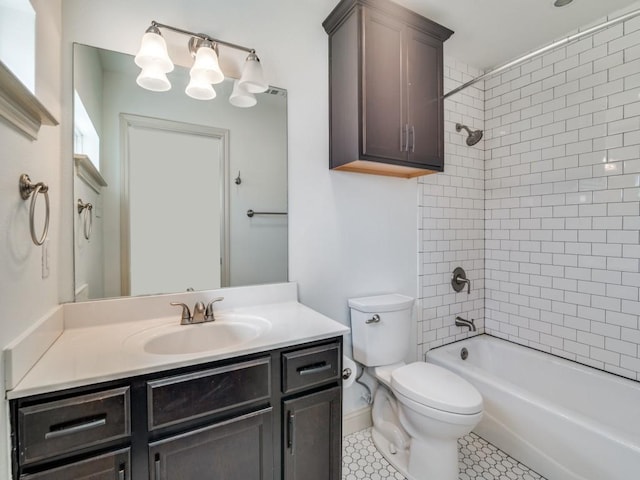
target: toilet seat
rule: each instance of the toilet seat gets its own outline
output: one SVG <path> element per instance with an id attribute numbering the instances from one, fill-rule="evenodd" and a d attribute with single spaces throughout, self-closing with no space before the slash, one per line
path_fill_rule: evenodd
<path id="1" fill-rule="evenodd" d="M 476 414 L 482 412 L 483 404 L 481 395 L 473 385 L 456 374 L 437 365 L 423 362 L 416 362 L 394 369 L 391 373 L 391 388 L 398 395 L 406 398 L 418 404 L 437 410 L 453 414 L 466 415 Z"/>
<path id="2" fill-rule="evenodd" d="M 390 365 L 385 365 L 374 367 L 373 371 L 375 378 L 383 384 L 390 389 L 393 389 L 391 384 L 392 378 L 391 379 L 392 372 L 398 369 L 407 365 L 404 361 Z"/>

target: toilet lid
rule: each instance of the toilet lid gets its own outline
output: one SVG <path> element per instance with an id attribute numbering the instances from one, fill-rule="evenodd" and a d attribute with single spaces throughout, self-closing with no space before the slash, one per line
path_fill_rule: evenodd
<path id="1" fill-rule="evenodd" d="M 463 414 L 473 414 L 482 411 L 482 397 L 475 387 L 469 382 L 452 372 L 437 365 L 423 362 L 414 362 L 393 371 L 391 375 L 392 388 L 396 394 L 402 395 L 425 406 L 452 413 Z"/>

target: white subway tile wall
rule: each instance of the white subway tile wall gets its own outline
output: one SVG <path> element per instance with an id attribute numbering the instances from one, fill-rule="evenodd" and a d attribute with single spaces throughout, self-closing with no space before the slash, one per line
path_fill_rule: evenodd
<path id="1" fill-rule="evenodd" d="M 422 356 L 431 348 L 470 336 L 469 329 L 455 326 L 455 316 L 475 320 L 478 335 L 484 328 L 484 251 L 485 247 L 484 218 L 484 139 L 471 148 L 466 145 L 467 132 L 456 133 L 455 123 L 461 123 L 473 130 L 484 129 L 484 86 L 481 82 L 446 100 L 445 105 L 445 172 L 421 177 L 419 205 L 421 222 L 419 226 L 419 285 L 420 291 L 418 319 L 418 353 Z M 445 58 L 444 89 L 448 91 L 483 73 L 450 58 Z M 471 291 L 468 295 L 466 289 L 458 293 L 451 286 L 451 274 L 456 266 L 462 266 L 471 282 Z"/>
<path id="2" fill-rule="evenodd" d="M 451 311 L 468 309 L 481 316 L 482 296 L 460 304 L 448 299 L 452 293 L 431 296 L 443 282 L 436 278 L 459 258 L 464 267 L 470 260 L 473 280 L 484 274 L 486 291 L 484 327 L 487 333 L 640 381 L 640 28 L 639 18 L 612 27 L 523 64 L 485 82 L 485 91 L 473 90 L 447 104 L 447 174 L 424 181 L 423 261 L 423 345 L 431 347 L 461 334 L 452 327 Z M 481 150 L 460 148 L 461 141 L 452 134 L 452 122 L 461 120 L 480 124 L 484 112 L 472 102 L 485 95 L 486 159 L 483 172 L 480 160 Z M 452 226 L 460 217 L 475 216 L 482 207 L 482 188 L 476 187 L 477 175 L 485 173 L 485 264 L 482 260 L 482 225 L 459 231 Z M 457 246 L 467 247 L 471 238 L 474 242 L 467 259 Z M 467 186 L 455 191 L 445 189 L 453 184 Z"/>

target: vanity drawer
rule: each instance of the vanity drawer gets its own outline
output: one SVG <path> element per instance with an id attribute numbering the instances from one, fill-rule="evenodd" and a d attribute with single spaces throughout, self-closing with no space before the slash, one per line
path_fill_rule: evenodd
<path id="1" fill-rule="evenodd" d="M 282 389 L 283 393 L 289 393 L 294 391 L 337 380 L 340 378 L 340 369 L 341 349 L 338 343 L 331 344 L 294 351 L 282 354 L 282 383 L 283 381 Z"/>
<path id="2" fill-rule="evenodd" d="M 95 393 L 82 395 L 60 400 L 19 408 L 18 413 L 19 432 L 18 437 L 18 445 L 21 465 L 26 465 L 44 459 L 66 454 L 70 452 L 125 438 L 130 435 L 130 399 L 129 386 Z"/>
<path id="3" fill-rule="evenodd" d="M 199 372 L 175 376 L 147 382 L 148 406 L 148 427 L 150 431 L 213 414 L 219 413 L 250 404 L 270 401 L 271 392 L 270 357 L 258 359 Z"/>
<path id="4" fill-rule="evenodd" d="M 18 480 L 99 480 L 103 479 L 114 480 L 131 480 L 130 465 L 130 449 L 126 448 L 118 451 L 90 458 L 85 460 L 54 468 L 40 473 L 21 475 Z"/>

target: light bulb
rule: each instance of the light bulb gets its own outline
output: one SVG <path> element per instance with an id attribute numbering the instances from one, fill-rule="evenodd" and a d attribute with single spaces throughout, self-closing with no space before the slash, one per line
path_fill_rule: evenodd
<path id="1" fill-rule="evenodd" d="M 264 80 L 262 68 L 260 61 L 255 52 L 251 52 L 248 56 L 245 63 L 239 83 L 248 93 L 261 93 L 267 90 L 269 86 Z"/>
<path id="2" fill-rule="evenodd" d="M 197 72 L 192 71 L 189 83 L 185 90 L 185 93 L 192 98 L 200 100 L 210 100 L 216 97 L 216 92 L 208 80 L 207 76 Z"/>
<path id="3" fill-rule="evenodd" d="M 152 91 L 161 92 L 170 90 L 171 85 L 165 73 L 158 69 L 156 65 L 151 66 L 143 69 L 137 78 L 136 83 L 143 88 Z"/>
<path id="4" fill-rule="evenodd" d="M 229 98 L 229 102 L 236 107 L 245 108 L 253 107 L 257 103 L 257 99 L 252 93 L 248 92 L 239 84 L 239 80 L 234 80 L 234 84 L 232 93 Z"/>
<path id="5" fill-rule="evenodd" d="M 212 45 L 209 41 L 204 41 L 201 46 L 197 50 L 194 63 L 190 73 L 202 76 L 207 79 L 208 83 L 213 84 L 221 83 L 224 79 L 224 75 L 220 68 L 217 55 Z"/>
<path id="6" fill-rule="evenodd" d="M 166 43 L 157 27 L 152 26 L 147 30 L 142 39 L 140 49 L 135 58 L 135 63 L 143 69 L 153 68 L 157 71 L 164 73 L 170 72 L 174 69 L 174 65 L 168 55 Z"/>

